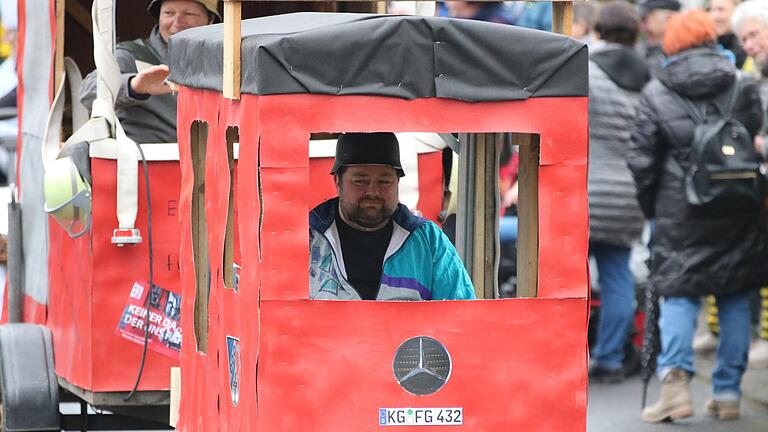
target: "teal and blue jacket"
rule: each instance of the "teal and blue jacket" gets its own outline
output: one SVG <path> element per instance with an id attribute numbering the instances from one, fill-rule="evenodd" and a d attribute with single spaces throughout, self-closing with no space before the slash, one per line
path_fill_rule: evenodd
<path id="1" fill-rule="evenodd" d="M 438 226 L 432 222 L 411 213 L 406 206 L 399 204 L 393 216 L 393 233 L 384 258 L 380 289 L 376 300 L 426 300 L 475 299 L 474 290 L 469 277 L 454 247 Z M 310 232 L 310 299 L 360 300 L 359 293 L 348 283 L 335 218 L 338 207 L 338 198 L 334 198 L 319 205 L 311 211 L 309 218 Z"/>

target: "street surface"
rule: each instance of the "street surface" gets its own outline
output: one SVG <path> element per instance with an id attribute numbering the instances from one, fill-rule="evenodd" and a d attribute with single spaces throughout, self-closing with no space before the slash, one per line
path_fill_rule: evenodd
<path id="1" fill-rule="evenodd" d="M 694 378 L 691 385 L 695 409 L 695 417 L 673 423 L 651 424 L 643 422 L 640 417 L 642 383 L 638 374 L 619 384 L 598 384 L 590 385 L 587 424 L 587 432 L 678 432 L 682 431 L 703 432 L 768 432 L 768 405 L 751 400 L 742 400 L 740 420 L 727 422 L 717 420 L 707 416 L 704 410 L 704 404 L 711 391 L 709 384 L 700 377 Z M 654 378 L 649 386 L 648 397 L 648 404 L 654 403 L 659 393 L 659 382 Z"/>

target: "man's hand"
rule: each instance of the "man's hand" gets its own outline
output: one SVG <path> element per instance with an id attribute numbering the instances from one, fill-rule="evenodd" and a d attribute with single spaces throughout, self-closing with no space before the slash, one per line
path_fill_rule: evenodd
<path id="1" fill-rule="evenodd" d="M 755 136 L 754 143 L 755 149 L 759 155 L 765 155 L 765 138 L 763 135 L 759 134 Z"/>
<path id="2" fill-rule="evenodd" d="M 170 72 L 167 65 L 159 65 L 150 67 L 139 72 L 131 79 L 130 84 L 132 90 L 138 94 L 159 95 L 168 94 L 172 92 L 171 88 L 167 85 L 165 81 Z"/>

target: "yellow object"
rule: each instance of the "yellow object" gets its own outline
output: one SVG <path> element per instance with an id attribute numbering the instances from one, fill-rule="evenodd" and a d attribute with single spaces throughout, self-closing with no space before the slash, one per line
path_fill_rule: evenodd
<path id="1" fill-rule="evenodd" d="M 64 157 L 53 161 L 46 168 L 44 179 L 44 191 L 45 201 L 44 210 L 51 215 L 58 224 L 62 226 L 70 237 L 75 238 L 84 234 L 90 229 L 91 213 L 91 187 L 81 176 L 71 158 Z"/>
<path id="2" fill-rule="evenodd" d="M 706 311 L 707 315 L 706 320 L 710 331 L 715 335 L 719 335 L 719 323 L 718 310 L 715 295 L 708 295 L 705 297 Z"/>
<path id="3" fill-rule="evenodd" d="M 0 20 L 0 59 L 5 59 L 10 56 L 12 52 L 12 48 L 11 44 L 7 43 L 5 40 L 5 35 L 6 31 L 4 26 L 1 23 L 2 21 Z"/>
<path id="4" fill-rule="evenodd" d="M 744 62 L 741 69 L 743 72 L 750 73 L 755 73 L 755 66 L 754 61 L 752 57 L 747 57 Z"/>

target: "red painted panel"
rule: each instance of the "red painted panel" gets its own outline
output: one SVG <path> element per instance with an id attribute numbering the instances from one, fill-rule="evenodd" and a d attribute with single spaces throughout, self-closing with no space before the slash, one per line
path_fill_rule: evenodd
<path id="1" fill-rule="evenodd" d="M 93 261 L 90 234 L 72 240 L 67 234 L 53 219 L 49 217 L 49 255 L 48 259 L 49 281 L 48 315 L 47 326 L 51 329 L 53 340 L 56 373 L 71 383 L 86 389 L 92 388 L 93 365 L 92 344 L 93 335 L 91 302 L 92 294 Z"/>
<path id="2" fill-rule="evenodd" d="M 439 214 L 442 209 L 443 182 L 442 161 L 442 152 L 438 152 L 418 154 L 418 161 L 419 185 L 419 199 L 417 207 L 423 217 L 436 222 Z"/>
<path id="3" fill-rule="evenodd" d="M 324 301 L 262 302 L 262 343 L 259 370 L 259 430 L 344 431 L 368 431 L 378 428 L 379 408 L 461 407 L 464 411 L 464 431 L 535 431 L 550 432 L 584 430 L 586 422 L 587 381 L 586 370 L 586 298 L 562 300 L 540 300 L 524 299 L 466 302 L 346 302 Z M 399 386 L 393 372 L 394 353 L 401 343 L 414 336 L 430 336 L 443 343 L 450 355 L 453 366 L 449 380 L 444 387 L 432 395 L 416 396 L 408 393 Z M 400 430 L 423 430 L 419 426 Z"/>
<path id="4" fill-rule="evenodd" d="M 94 180 L 92 206 L 92 229 L 90 235 L 71 240 L 52 219 L 49 224 L 49 277 L 50 289 L 48 325 L 53 331 L 57 373 L 70 382 L 91 391 L 128 391 L 132 389 L 140 365 L 142 346 L 120 337 L 115 332 L 133 283 L 137 281 L 147 281 L 149 276 L 149 251 L 146 199 L 143 170 L 139 176 L 139 208 L 136 224 L 143 237 L 143 243 L 119 248 L 111 243 L 112 230 L 117 226 L 115 213 L 116 165 L 115 160 L 93 159 L 91 165 Z M 149 171 L 152 199 L 154 274 L 155 284 L 174 292 L 179 292 L 179 240 L 178 219 L 179 171 L 177 162 L 149 162 Z M 149 350 L 139 390 L 157 390 L 169 388 L 169 368 L 179 362 Z"/>
<path id="5" fill-rule="evenodd" d="M 404 395 L 387 369 L 395 346 L 411 335 L 435 335 L 447 345 L 459 369 L 445 388 L 430 398 L 437 403 L 465 408 L 467 430 L 581 430 L 585 429 L 587 288 L 586 257 L 586 166 L 587 98 L 555 98 L 476 104 L 436 99 L 406 101 L 379 97 L 353 96 L 284 95 L 263 97 L 244 95 L 239 103 L 224 100 L 219 93 L 182 88 L 179 97 L 179 133 L 182 178 L 181 199 L 181 275 L 184 294 L 182 315 L 193 316 L 195 288 L 190 229 L 192 178 L 188 126 L 195 118 L 209 121 L 209 136 L 221 136 L 226 125 L 239 125 L 241 138 L 237 185 L 239 241 L 243 268 L 238 293 L 213 283 L 210 296 L 207 354 L 198 353 L 188 336 L 182 352 L 183 388 L 180 431 L 239 430 L 370 430 L 380 408 L 402 402 L 415 406 L 427 399 Z M 307 297 L 307 213 L 316 190 L 306 154 L 309 133 L 351 131 L 374 130 L 448 132 L 529 132 L 541 134 L 540 206 L 541 248 L 540 299 L 499 301 L 394 303 L 354 302 L 310 302 Z M 221 153 L 209 144 L 206 205 L 209 211 L 209 253 L 218 259 L 223 198 L 229 182 L 211 167 L 221 165 Z M 231 401 L 225 337 L 236 336 L 241 342 L 240 398 L 236 407 Z M 193 319 L 183 320 L 185 334 L 194 335 Z M 353 413 L 337 402 L 340 398 L 358 410 Z M 355 383 L 348 395 L 339 383 Z M 500 373 L 492 383 L 487 374 L 496 368 Z M 479 357 L 466 354 L 475 350 L 483 355 Z"/>
<path id="6" fill-rule="evenodd" d="M 182 328 L 186 337 L 182 347 L 182 381 L 187 402 L 181 405 L 179 430 L 218 431 L 220 394 L 219 365 L 221 343 L 218 336 L 221 331 L 221 308 L 216 305 L 218 284 L 212 283 L 211 288 L 208 324 L 205 328 L 209 337 L 208 349 L 206 353 L 199 352 L 195 334 L 194 311 L 196 296 L 195 270 L 192 252 L 191 221 L 191 199 L 194 177 L 191 160 L 191 125 L 194 120 L 205 121 L 208 126 L 207 156 L 220 157 L 216 142 L 220 126 L 219 121 L 222 110 L 229 106 L 229 102 L 222 100 L 219 93 L 203 91 L 193 93 L 181 91 L 178 100 L 178 134 L 181 176 L 179 205 L 181 228 L 180 249 L 183 253 L 180 257 L 182 293 L 182 318 Z M 240 130 L 241 141 L 240 157 L 255 162 L 257 158 L 242 149 L 249 138 L 244 136 L 244 130 L 248 129 L 243 125 Z M 228 183 L 228 176 L 218 175 L 211 178 L 224 180 Z M 216 228 L 211 229 L 209 220 L 209 243 Z M 244 208 L 251 208 L 250 203 L 241 201 Z M 243 234 L 246 238 L 250 236 L 250 231 Z M 214 270 L 218 262 L 212 260 Z M 207 168 L 209 161 L 206 157 Z M 229 122 L 224 126 L 233 124 Z"/>
<path id="7" fill-rule="evenodd" d="M 134 281 L 149 281 L 149 249 L 145 185 L 143 169 L 139 164 L 138 189 L 138 211 L 136 225 L 144 240 L 138 245 L 119 247 L 111 243 L 112 230 L 117 228 L 116 211 L 116 160 L 92 159 L 93 187 L 93 216 L 92 239 L 93 261 L 92 315 L 93 349 L 93 391 L 125 391 L 131 389 L 136 378 L 141 359 L 142 346 L 114 334 Z M 154 283 L 172 292 L 179 292 L 178 243 L 179 238 L 178 223 L 179 171 L 177 162 L 148 162 L 151 191 Z M 147 358 L 139 390 L 168 389 L 170 384 L 170 368 L 179 362 L 148 349 Z"/>

